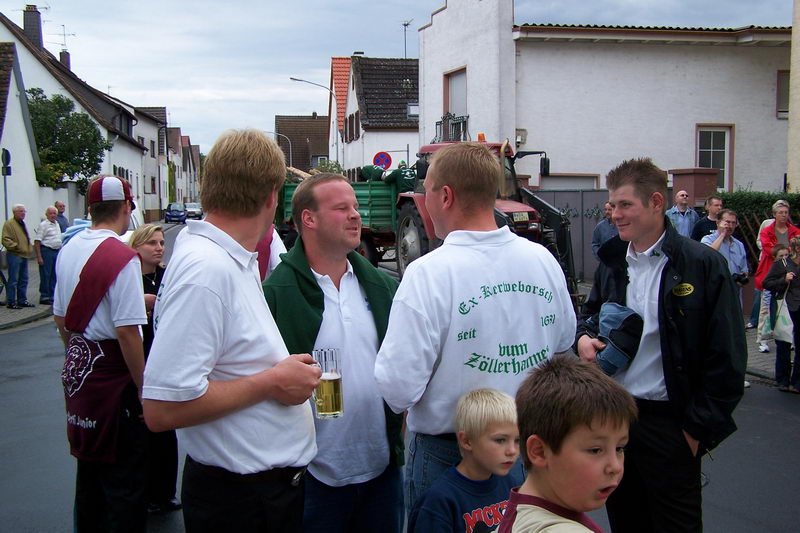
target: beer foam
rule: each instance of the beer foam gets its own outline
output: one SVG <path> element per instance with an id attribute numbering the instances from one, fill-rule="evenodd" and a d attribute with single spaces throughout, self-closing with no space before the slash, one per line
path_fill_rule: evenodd
<path id="1" fill-rule="evenodd" d="M 342 378 L 339 372 L 326 372 L 321 375 L 321 380 L 329 381 L 338 379 Z"/>

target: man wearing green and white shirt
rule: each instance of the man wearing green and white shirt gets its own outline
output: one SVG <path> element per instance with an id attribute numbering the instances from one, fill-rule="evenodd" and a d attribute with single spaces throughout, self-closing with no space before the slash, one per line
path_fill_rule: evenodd
<path id="1" fill-rule="evenodd" d="M 406 501 L 407 509 L 451 465 L 461 460 L 454 433 L 455 408 L 460 395 L 483 386 L 498 389 L 513 396 L 529 369 L 571 346 L 576 320 L 563 273 L 556 259 L 543 247 L 512 234 L 507 227 L 497 229 L 493 212 L 501 168 L 496 157 L 484 146 L 476 143 L 460 143 L 441 148 L 434 154 L 425 181 L 425 202 L 438 238 L 445 239 L 442 247 L 410 263 L 394 299 L 387 332 L 376 360 L 375 377 L 385 401 L 397 413 L 408 409 L 407 426 L 414 434 L 410 440 L 406 471 Z"/>

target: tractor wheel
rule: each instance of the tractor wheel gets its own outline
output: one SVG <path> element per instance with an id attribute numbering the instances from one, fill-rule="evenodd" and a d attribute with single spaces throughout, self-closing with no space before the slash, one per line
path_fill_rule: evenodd
<path id="1" fill-rule="evenodd" d="M 359 245 L 356 249 L 357 252 L 364 257 L 374 266 L 378 266 L 379 255 L 377 250 L 371 239 L 367 237 L 362 237 L 361 241 Z"/>
<path id="2" fill-rule="evenodd" d="M 414 260 L 428 252 L 430 247 L 428 238 L 425 232 L 421 218 L 413 203 L 406 203 L 400 209 L 398 215 L 398 228 L 396 238 L 396 251 L 398 275 L 402 277 L 408 265 Z"/>
<path id="3" fill-rule="evenodd" d="M 555 257 L 561 267 L 567 281 L 568 291 L 572 294 L 578 294 L 578 289 L 576 281 L 568 275 L 568 272 L 566 258 L 563 258 L 558 247 L 554 231 L 550 229 L 544 229 L 542 236 L 542 240 L 541 244 Z"/>

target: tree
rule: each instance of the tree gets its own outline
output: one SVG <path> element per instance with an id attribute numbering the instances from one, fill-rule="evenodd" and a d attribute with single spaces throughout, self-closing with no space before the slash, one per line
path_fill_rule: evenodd
<path id="1" fill-rule="evenodd" d="M 110 149 L 111 145 L 103 137 L 101 132 L 95 123 L 86 113 L 74 112 L 75 105 L 73 101 L 62 95 L 57 94 L 47 97 L 41 88 L 32 88 L 27 91 L 28 104 L 34 136 L 36 140 L 41 166 L 36 172 L 36 178 L 41 186 L 56 187 L 66 176 L 78 180 L 80 191 L 85 194 L 88 179 L 100 171 L 105 151 Z"/>
<path id="2" fill-rule="evenodd" d="M 343 174 L 343 169 L 339 162 L 328 160 L 323 160 L 318 162 L 316 168 L 322 172 L 327 172 L 339 174 Z"/>

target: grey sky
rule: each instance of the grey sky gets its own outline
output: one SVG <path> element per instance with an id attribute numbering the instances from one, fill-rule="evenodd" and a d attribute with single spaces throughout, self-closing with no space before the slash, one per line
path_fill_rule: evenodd
<path id="1" fill-rule="evenodd" d="M 68 47 L 74 72 L 93 86 L 136 106 L 167 106 L 172 126 L 178 126 L 206 153 L 217 136 L 227 128 L 251 126 L 273 131 L 275 115 L 327 113 L 327 91 L 288 80 L 289 75 L 328 85 L 330 56 L 349 56 L 357 49 L 372 57 L 403 57 L 403 20 L 413 20 L 407 31 L 408 57 L 418 57 L 418 28 L 430 21 L 431 12 L 444 5 L 444 0 L 337 0 L 232 1 L 200 0 L 185 2 L 142 0 L 135 2 L 84 0 L 52 0 L 38 5 L 43 15 L 46 47 L 57 56 L 60 47 L 62 24 L 66 26 Z M 545 23 L 725 27 L 753 25 L 790 26 L 792 21 L 792 0 L 516 0 L 515 23 Z M 0 0 L 0 10 L 21 27 L 24 4 Z"/>

